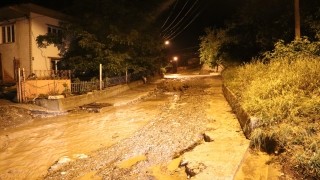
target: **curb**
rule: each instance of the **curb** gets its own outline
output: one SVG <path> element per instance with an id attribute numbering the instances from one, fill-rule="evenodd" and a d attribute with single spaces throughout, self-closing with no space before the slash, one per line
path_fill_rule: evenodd
<path id="1" fill-rule="evenodd" d="M 257 124 L 259 120 L 255 117 L 249 115 L 241 106 L 236 97 L 228 87 L 226 87 L 223 83 L 222 88 L 222 90 L 225 97 L 227 101 L 231 107 L 233 111 L 236 115 L 242 129 L 247 139 L 250 139 L 250 135 L 253 130 L 257 127 Z"/>

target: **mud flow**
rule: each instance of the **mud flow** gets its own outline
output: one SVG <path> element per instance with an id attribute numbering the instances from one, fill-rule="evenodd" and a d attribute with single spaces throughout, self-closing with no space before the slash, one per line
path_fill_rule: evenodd
<path id="1" fill-rule="evenodd" d="M 198 173 L 206 172 L 207 165 L 198 165 L 191 166 L 191 160 L 186 159 L 192 151 L 202 144 L 213 143 L 217 140 L 203 135 L 207 131 L 214 130 L 219 137 L 227 134 L 220 120 L 227 124 L 231 135 L 237 136 L 242 133 L 236 120 L 227 117 L 226 113 L 230 111 L 221 91 L 221 80 L 220 76 L 195 78 L 171 79 L 163 81 L 157 85 L 157 89 L 147 97 L 133 103 L 117 107 L 106 104 L 101 105 L 93 104 L 82 107 L 68 113 L 53 117 L 39 118 L 33 118 L 31 123 L 18 127 L 0 130 L 0 179 L 141 179 L 185 179 L 192 177 L 196 177 Z"/>

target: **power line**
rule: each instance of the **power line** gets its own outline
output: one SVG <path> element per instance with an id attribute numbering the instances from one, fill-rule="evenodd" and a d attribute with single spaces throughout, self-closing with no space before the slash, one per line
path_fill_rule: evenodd
<path id="1" fill-rule="evenodd" d="M 166 20 L 162 26 L 161 29 L 163 28 L 171 16 L 172 12 L 173 12 L 179 0 L 177 0 L 174 7 Z"/>
<path id="2" fill-rule="evenodd" d="M 179 32 L 174 35 L 173 33 L 168 36 L 167 38 L 168 40 L 172 40 L 174 38 L 178 35 L 191 24 L 200 13 L 198 13 L 184 28 Z"/>
<path id="3" fill-rule="evenodd" d="M 180 22 L 179 20 L 177 24 L 176 22 L 176 25 L 174 27 L 170 28 L 170 30 L 174 29 L 177 25 L 179 25 L 182 20 L 186 17 L 193 8 L 198 1 L 199 0 L 197 0 L 187 12 L 180 20 Z"/>
<path id="4" fill-rule="evenodd" d="M 176 20 L 179 16 L 189 1 L 190 0 L 188 0 L 184 5 L 178 14 L 171 23 L 166 29 L 162 30 L 162 32 L 166 31 L 167 29 L 171 27 L 171 26 Z"/>
<path id="5" fill-rule="evenodd" d="M 163 36 L 164 38 L 169 37 L 176 33 L 179 29 L 181 29 L 182 26 L 191 19 L 193 14 L 198 10 L 200 6 L 198 5 L 191 13 L 186 19 L 186 20 L 182 22 L 182 24 L 177 27 L 176 30 L 173 30 L 173 28 L 169 29 L 171 30 L 164 33 L 163 32 Z M 177 26 L 176 24 L 175 27 Z"/>
<path id="6" fill-rule="evenodd" d="M 163 29 L 160 34 L 161 37 L 167 40 L 171 40 L 177 36 L 189 26 L 200 14 L 207 6 L 203 6 L 204 2 L 208 2 L 206 1 L 201 1 L 203 2 L 199 4 L 198 0 L 196 0 L 186 12 L 182 18 L 176 23 L 175 23 L 177 19 L 186 7 L 189 0 L 183 5 L 183 6 L 181 10 L 180 11 L 169 25 L 164 29 L 163 30 L 164 25 L 162 28 Z M 169 21 L 171 16 L 173 12 L 173 9 L 170 14 L 165 23 L 165 24 Z M 196 13 L 198 10 L 198 12 L 191 20 L 192 15 Z M 174 7 L 174 9 L 176 9 L 177 3 L 179 2 L 177 2 Z M 200 12 L 199 10 L 200 8 Z"/>

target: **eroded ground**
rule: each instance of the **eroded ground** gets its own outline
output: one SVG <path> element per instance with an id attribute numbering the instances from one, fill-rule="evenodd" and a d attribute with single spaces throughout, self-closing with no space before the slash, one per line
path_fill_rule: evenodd
<path id="1" fill-rule="evenodd" d="M 213 77 L 191 78 L 185 79 L 164 81 L 152 95 L 146 99 L 133 104 L 116 107 L 107 107 L 100 113 L 91 113 L 80 111 L 76 111 L 63 116 L 41 119 L 35 119 L 29 124 L 0 131 L 0 179 L 185 179 L 194 175 L 186 170 L 184 165 L 189 162 L 183 162 L 181 155 L 192 150 L 200 144 L 204 143 L 204 132 L 219 127 L 219 122 L 207 115 L 213 96 L 219 94 L 221 99 L 221 76 Z M 234 120 L 225 119 L 225 123 L 234 124 Z M 242 133 L 239 128 L 232 133 Z M 219 108 L 218 100 L 214 105 Z M 224 115 L 215 114 L 215 116 L 223 117 Z M 27 110 L 24 116 L 29 117 Z M 225 100 L 220 102 L 226 104 Z"/>

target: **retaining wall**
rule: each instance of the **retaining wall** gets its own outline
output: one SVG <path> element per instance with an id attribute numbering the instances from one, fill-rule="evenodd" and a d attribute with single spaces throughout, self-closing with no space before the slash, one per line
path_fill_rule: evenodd
<path id="1" fill-rule="evenodd" d="M 36 105 L 38 105 L 54 111 L 65 111 L 87 104 L 93 103 L 105 98 L 111 97 L 135 87 L 139 85 L 143 84 L 143 81 L 136 81 L 128 84 L 115 86 L 106 88 L 105 90 L 90 92 L 86 94 L 74 96 L 66 97 L 68 98 L 54 99 L 36 99 L 35 101 Z"/>
<path id="2" fill-rule="evenodd" d="M 230 89 L 223 85 L 222 88 L 224 95 L 229 104 L 232 108 L 233 111 L 236 115 L 243 131 L 247 139 L 250 139 L 250 135 L 253 130 L 257 125 L 258 121 L 258 119 L 249 115 L 241 106 L 237 100 L 236 96 L 232 93 Z"/>

